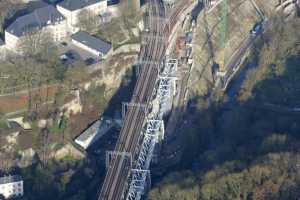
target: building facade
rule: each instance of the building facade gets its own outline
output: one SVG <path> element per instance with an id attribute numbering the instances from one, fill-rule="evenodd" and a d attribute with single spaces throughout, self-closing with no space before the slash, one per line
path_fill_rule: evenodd
<path id="1" fill-rule="evenodd" d="M 57 11 L 54 7 L 49 5 L 45 7 L 37 9 L 33 12 L 29 14 L 20 17 L 9 26 L 5 31 L 5 42 L 6 48 L 10 50 L 17 51 L 17 48 L 21 41 L 29 34 L 40 34 L 44 32 L 50 34 L 54 41 L 60 41 L 65 38 L 66 38 L 67 34 L 67 21 L 64 16 Z"/>
<path id="2" fill-rule="evenodd" d="M 72 43 L 80 48 L 93 54 L 101 59 L 106 59 L 108 55 L 109 55 L 112 53 L 113 49 L 112 44 L 95 37 L 92 36 L 85 32 L 81 31 L 78 32 L 71 36 L 72 40 Z"/>
<path id="3" fill-rule="evenodd" d="M 67 20 L 68 32 L 73 33 L 77 32 L 79 30 L 78 26 L 79 20 L 79 13 L 85 10 L 89 12 L 91 12 L 96 15 L 100 15 L 105 13 L 107 10 L 107 1 L 105 0 L 65 0 L 63 1 L 57 5 L 57 9 L 66 19 Z"/>
<path id="4" fill-rule="evenodd" d="M 23 181 L 21 177 L 16 175 L 12 176 L 8 176 L 2 177 L 0 179 L 0 195 L 3 195 L 6 199 L 14 197 L 18 197 L 23 196 L 24 193 L 23 188 Z"/>
<path id="5" fill-rule="evenodd" d="M 87 149 L 94 143 L 108 132 L 115 124 L 112 119 L 108 118 L 101 118 L 95 122 L 90 126 L 75 139 L 75 143 L 76 143 L 86 150 Z"/>

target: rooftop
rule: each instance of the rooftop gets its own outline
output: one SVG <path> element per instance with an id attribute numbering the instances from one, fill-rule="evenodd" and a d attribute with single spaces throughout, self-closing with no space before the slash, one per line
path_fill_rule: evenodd
<path id="1" fill-rule="evenodd" d="M 106 42 L 98 38 L 92 36 L 85 32 L 81 31 L 78 32 L 71 36 L 71 38 L 87 46 L 92 49 L 97 50 L 97 51 L 102 53 L 103 54 L 107 54 L 110 50 L 112 47 L 111 43 Z"/>
<path id="2" fill-rule="evenodd" d="M 71 10 L 72 11 L 80 9 L 91 5 L 102 1 L 104 0 L 65 0 L 58 4 L 58 5 L 68 10 Z"/>
<path id="3" fill-rule="evenodd" d="M 22 180 L 21 176 L 17 175 L 12 175 L 14 176 L 8 176 L 0 177 L 0 185 L 3 184 L 11 183 L 16 182 L 22 181 Z"/>
<path id="4" fill-rule="evenodd" d="M 19 37 L 24 35 L 24 34 L 39 30 L 48 25 L 61 21 L 65 19 L 64 16 L 59 13 L 53 6 L 49 5 L 48 6 L 40 8 L 35 10 L 31 13 L 20 17 L 10 25 L 7 29 L 8 32 L 15 35 Z"/>
<path id="5" fill-rule="evenodd" d="M 82 134 L 77 137 L 76 140 L 81 141 L 85 141 L 90 138 L 90 137 L 94 135 L 99 131 L 104 131 L 104 132 L 111 127 L 112 123 L 111 125 L 112 121 L 109 119 L 105 118 L 101 118 L 95 122 L 83 132 L 82 133 Z"/>

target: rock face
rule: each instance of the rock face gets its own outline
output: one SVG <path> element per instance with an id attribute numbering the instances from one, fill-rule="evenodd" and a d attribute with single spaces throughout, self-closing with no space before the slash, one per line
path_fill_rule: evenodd
<path id="1" fill-rule="evenodd" d="M 29 130 L 31 129 L 31 125 L 27 122 L 24 121 L 24 117 L 16 117 L 18 118 L 7 119 L 8 122 L 14 122 L 18 124 L 25 130 Z"/>
<path id="2" fill-rule="evenodd" d="M 127 70 L 129 70 L 137 59 L 137 53 L 132 53 L 124 54 L 120 53 L 120 54 L 113 55 L 111 59 L 106 63 L 102 65 L 101 73 L 96 77 L 87 82 L 82 84 L 81 87 L 88 91 L 92 85 L 96 86 L 100 86 L 104 84 L 106 85 L 106 90 L 108 91 L 117 89 L 120 85 L 124 76 L 125 75 Z M 127 49 L 130 49 L 134 51 L 136 51 L 132 49 L 139 49 L 141 45 L 128 45 L 130 46 L 125 45 L 125 48 L 130 47 Z"/>
<path id="3" fill-rule="evenodd" d="M 0 149 L 0 151 L 7 152 L 12 152 L 14 150 L 15 146 L 17 143 L 17 139 L 19 135 L 19 132 L 15 132 L 13 133 L 12 133 L 6 136 L 5 139 L 6 140 L 5 145 L 3 145 Z"/>
<path id="4" fill-rule="evenodd" d="M 5 151 L 1 150 L 0 153 L 0 170 L 4 170 L 5 171 L 10 169 L 11 167 L 16 166 L 23 168 L 27 167 L 37 162 L 38 160 L 36 152 L 31 148 L 30 148 L 23 151 L 14 152 L 15 149 L 5 149 Z M 4 147 L 7 148 L 7 147 L 8 146 Z"/>
<path id="5" fill-rule="evenodd" d="M 74 159 L 79 160 L 85 157 L 86 156 L 72 145 L 70 144 L 66 144 L 66 145 L 57 151 L 52 154 L 51 157 L 53 157 L 57 160 L 60 160 L 66 157 L 66 156 L 70 156 Z"/>
<path id="6" fill-rule="evenodd" d="M 65 104 L 61 107 L 61 111 L 65 114 L 65 116 L 69 117 L 71 114 L 75 114 L 83 112 L 82 111 L 82 106 L 80 97 L 80 93 L 79 90 L 76 90 L 75 93 L 76 98 L 69 102 Z"/>
<path id="7" fill-rule="evenodd" d="M 32 164 L 37 162 L 37 159 L 36 152 L 31 148 L 28 149 L 23 151 L 19 151 L 19 157 L 16 163 L 17 163 L 17 164 L 20 168 L 24 168 L 29 166 L 32 165 Z"/>

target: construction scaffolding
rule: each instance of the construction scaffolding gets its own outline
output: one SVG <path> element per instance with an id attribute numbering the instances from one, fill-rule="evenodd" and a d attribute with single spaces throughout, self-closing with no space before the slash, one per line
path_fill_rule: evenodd
<path id="1" fill-rule="evenodd" d="M 176 82 L 175 84 L 177 67 L 178 63 L 176 59 L 167 59 L 161 70 L 160 75 L 157 81 L 158 85 L 158 89 L 153 92 L 152 97 L 153 95 L 152 105 L 158 102 L 159 104 L 159 109 L 152 109 L 148 114 L 148 119 L 145 125 L 143 133 L 143 138 L 137 160 L 133 164 L 133 165 L 129 179 L 129 189 L 126 194 L 127 194 L 126 199 L 129 200 L 140 200 L 147 190 L 147 188 L 151 186 L 150 170 L 149 170 L 151 162 L 154 156 L 154 151 L 157 146 L 162 142 L 164 138 L 165 128 L 164 124 L 163 117 L 166 111 L 166 106 L 170 105 L 172 106 L 173 98 L 176 92 Z"/>

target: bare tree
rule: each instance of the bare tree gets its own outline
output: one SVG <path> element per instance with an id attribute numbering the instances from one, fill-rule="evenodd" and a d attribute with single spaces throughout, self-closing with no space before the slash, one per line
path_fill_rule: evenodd
<path id="1" fill-rule="evenodd" d="M 121 19 L 123 23 L 124 27 L 133 38 L 134 35 L 132 31 L 132 28 L 137 26 L 137 24 L 141 17 L 139 1 L 137 0 L 130 0 L 128 1 L 121 1 L 120 4 L 120 9 Z"/>
<path id="2" fill-rule="evenodd" d="M 41 158 L 40 156 L 43 166 L 43 167 L 47 166 L 48 161 L 50 157 L 49 154 L 49 145 L 50 141 L 49 134 L 50 133 L 48 128 L 47 127 L 43 129 L 42 129 L 40 133 L 40 137 L 41 151 Z"/>
<path id="3" fill-rule="evenodd" d="M 5 25 L 6 25 L 5 23 L 6 19 L 12 18 L 14 14 L 19 10 L 20 10 L 25 7 L 25 4 L 20 1 L 16 0 L 0 0 L 0 11 L 1 9 L 0 16 L 0 33 L 3 33 Z"/>
<path id="4" fill-rule="evenodd" d="M 137 21 L 139 18 L 140 14 L 140 10 L 138 0 L 131 0 L 129 1 L 121 1 L 120 4 L 121 17 L 123 18 L 125 25 L 129 25 L 132 26 L 132 25 L 137 23 Z"/>
<path id="5" fill-rule="evenodd" d="M 9 171 L 13 164 L 12 156 L 13 158 L 13 156 L 11 152 L 0 152 L 0 173 L 1 171 L 5 173 Z"/>
<path id="6" fill-rule="evenodd" d="M 49 55 L 53 54 L 55 48 L 55 44 L 53 40 L 53 38 L 50 32 L 43 30 L 37 30 L 33 31 L 27 31 L 27 34 L 19 41 L 18 46 L 20 49 L 23 55 L 27 57 L 33 57 L 38 58 L 42 60 L 48 59 Z"/>
<path id="7" fill-rule="evenodd" d="M 94 33 L 99 28 L 100 22 L 100 16 L 99 16 L 95 13 L 92 11 L 88 9 L 83 9 L 78 15 L 78 23 L 77 25 L 80 29 L 81 30 Z"/>
<path id="8" fill-rule="evenodd" d="M 46 83 L 48 85 L 53 78 L 54 71 L 53 66 L 55 66 L 57 61 L 57 55 L 58 57 L 56 46 L 53 40 L 52 34 L 47 31 L 43 30 L 29 30 L 25 36 L 19 41 L 18 45 L 23 55 L 23 59 L 18 59 L 17 64 L 19 66 L 18 73 L 20 78 L 25 81 L 27 87 L 28 93 L 28 109 L 31 110 L 32 106 L 32 86 L 41 86 Z M 35 105 L 36 109 L 39 105 Z M 40 104 L 41 102 L 35 102 Z"/>

